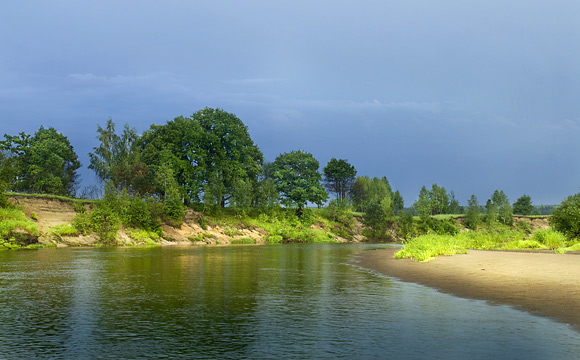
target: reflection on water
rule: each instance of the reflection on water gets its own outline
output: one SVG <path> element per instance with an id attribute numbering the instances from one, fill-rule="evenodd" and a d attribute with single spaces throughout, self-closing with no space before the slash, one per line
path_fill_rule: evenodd
<path id="1" fill-rule="evenodd" d="M 421 286 L 394 281 L 347 264 L 351 255 L 370 247 L 362 244 L 332 245 L 312 245 L 102 249 L 43 249 L 35 251 L 0 252 L 0 358 L 175 358 L 365 358 L 486 359 L 492 358 L 559 359 L 576 359 L 580 353 L 580 335 L 566 326 L 500 306 L 490 306 L 483 302 L 452 297 Z"/>

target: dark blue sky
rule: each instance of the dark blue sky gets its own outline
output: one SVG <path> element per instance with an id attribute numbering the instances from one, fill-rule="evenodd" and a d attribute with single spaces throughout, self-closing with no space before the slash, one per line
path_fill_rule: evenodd
<path id="1" fill-rule="evenodd" d="M 189 115 L 208 105 L 237 114 L 248 127 L 254 140 L 269 161 L 282 152 L 302 149 L 313 153 L 323 166 L 333 157 L 348 159 L 362 176 L 387 176 L 394 188 L 401 190 L 407 207 L 416 199 L 421 186 L 435 183 L 454 191 L 462 204 L 474 193 L 483 204 L 496 188 L 504 190 L 512 202 L 526 192 L 536 204 L 553 204 L 580 190 L 580 4 L 577 0 L 533 1 L 426 1 L 301 1 L 176 1 L 123 0 L 79 1 L 10 0 L 0 3 L 0 104 L 1 134 L 32 133 L 42 125 L 55 127 L 70 139 L 83 164 L 82 183 L 94 184 L 87 153 L 96 145 L 96 128 L 110 117 L 120 126 L 127 123 L 141 131 L 181 115 Z"/>

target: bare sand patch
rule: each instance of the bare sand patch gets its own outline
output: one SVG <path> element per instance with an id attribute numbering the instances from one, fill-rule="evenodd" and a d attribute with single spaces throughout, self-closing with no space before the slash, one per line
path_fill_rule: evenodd
<path id="1" fill-rule="evenodd" d="M 565 254 L 471 250 L 468 254 L 449 256 L 441 256 L 429 262 L 419 262 L 407 259 L 397 260 L 392 257 L 398 249 L 383 249 L 360 253 L 357 257 L 360 261 L 359 265 L 385 275 L 435 288 L 442 292 L 468 298 L 486 300 L 496 304 L 508 305 L 537 315 L 546 316 L 574 327 L 576 331 L 580 331 L 580 255 Z"/>

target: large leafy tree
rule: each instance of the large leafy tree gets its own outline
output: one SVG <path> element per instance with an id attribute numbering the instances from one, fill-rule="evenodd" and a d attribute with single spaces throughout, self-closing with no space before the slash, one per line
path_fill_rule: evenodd
<path id="1" fill-rule="evenodd" d="M 172 174 L 183 197 L 187 203 L 200 201 L 199 196 L 203 189 L 204 171 L 207 155 L 202 146 L 203 131 L 198 122 L 190 118 L 179 116 L 163 125 L 151 125 L 150 129 L 144 132 L 139 141 L 139 145 L 142 150 L 142 158 L 154 174 L 155 192 L 162 195 L 166 192 L 165 187 L 171 180 L 167 178 L 168 174 Z"/>
<path id="2" fill-rule="evenodd" d="M 525 215 L 529 215 L 533 214 L 534 210 L 534 207 L 532 203 L 531 197 L 528 195 L 524 194 L 515 201 L 513 205 L 513 212 L 516 214 Z"/>
<path id="3" fill-rule="evenodd" d="M 297 214 L 301 215 L 303 209 L 309 201 L 320 205 L 326 201 L 328 195 L 321 183 L 322 177 L 319 171 L 319 163 L 310 153 L 299 150 L 281 154 L 276 158 L 272 166 L 273 176 L 276 186 L 282 197 L 281 203 L 285 205 L 297 207 Z"/>
<path id="4" fill-rule="evenodd" d="M 237 205 L 248 204 L 252 201 L 248 196 L 257 186 L 258 176 L 261 172 L 261 166 L 263 162 L 263 154 L 251 139 L 248 129 L 236 115 L 226 112 L 220 109 L 205 108 L 192 115 L 192 119 L 198 123 L 203 131 L 201 146 L 207 156 L 203 168 L 205 184 L 204 183 L 205 202 L 210 201 L 224 207 L 232 201 Z"/>
<path id="5" fill-rule="evenodd" d="M 353 165 L 349 164 L 347 160 L 332 158 L 324 168 L 323 170 L 324 176 L 324 184 L 327 191 L 336 193 L 337 199 L 344 201 L 350 192 L 355 181 L 356 174 L 357 172 Z"/>
<path id="6" fill-rule="evenodd" d="M 562 232 L 569 238 L 580 238 L 580 193 L 577 194 L 568 196 L 553 212 L 549 220 L 551 226 L 554 230 Z"/>
<path id="7" fill-rule="evenodd" d="M 391 185 L 386 177 L 378 178 L 374 177 L 372 179 L 367 176 L 358 176 L 355 181 L 352 188 L 351 195 L 355 209 L 358 211 L 366 212 L 369 207 L 372 203 L 380 203 L 385 197 L 389 197 L 393 210 L 395 207 L 394 201 L 393 203 L 394 195 Z"/>
<path id="8" fill-rule="evenodd" d="M 22 133 L 17 136 L 5 135 L 5 139 L 2 143 L 2 148 L 11 152 L 16 158 L 16 180 L 12 186 L 15 190 L 20 191 L 73 196 L 76 191 L 78 176 L 77 171 L 80 166 L 78 157 L 68 139 L 68 138 L 53 128 L 45 128 L 41 126 L 37 132 L 32 136 Z"/>
<path id="9" fill-rule="evenodd" d="M 92 153 L 89 153 L 90 161 L 88 168 L 93 170 L 99 179 L 104 182 L 111 181 L 114 186 L 117 190 L 126 190 L 130 193 L 136 193 L 143 194 L 151 191 L 149 171 L 148 167 L 141 161 L 141 156 L 137 141 L 139 137 L 136 132 L 136 130 L 131 128 L 126 124 L 121 135 L 117 134 L 115 130 L 115 124 L 110 118 L 103 129 L 99 124 L 97 130 L 98 135 L 97 138 L 100 142 L 99 146 L 94 148 Z"/>
<path id="10" fill-rule="evenodd" d="M 163 125 L 154 125 L 141 136 L 140 143 L 143 160 L 154 174 L 156 193 L 162 193 L 164 179 L 157 173 L 163 170 L 163 174 L 167 174 L 167 166 L 174 175 L 185 202 L 203 202 L 207 205 L 218 205 L 222 207 L 229 205 L 248 206 L 256 200 L 252 198 L 258 191 L 258 175 L 262 172 L 263 155 L 251 138 L 247 128 L 237 116 L 219 109 L 205 108 L 188 117 L 179 116 Z"/>

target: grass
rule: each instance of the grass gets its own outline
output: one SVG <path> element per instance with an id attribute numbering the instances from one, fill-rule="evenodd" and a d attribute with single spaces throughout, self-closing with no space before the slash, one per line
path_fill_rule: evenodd
<path id="1" fill-rule="evenodd" d="M 14 207 L 15 208 L 0 208 L 0 238 L 7 239 L 14 236 L 15 231 L 19 229 L 24 231 L 34 236 L 38 236 L 39 232 L 37 224 L 31 220 L 27 218 L 22 210 L 18 208 Z"/>
<path id="2" fill-rule="evenodd" d="M 498 249 L 506 250 L 513 249 L 552 249 L 558 252 L 573 251 L 568 249 L 580 250 L 580 244 L 576 243 L 570 247 L 563 234 L 551 229 L 535 231 L 530 238 L 526 238 L 526 234 L 512 230 L 504 230 L 500 231 L 486 230 L 471 232 L 462 232 L 456 235 L 445 235 L 429 234 L 417 237 L 409 241 L 405 244 L 404 248 L 395 254 L 395 258 L 399 259 L 404 258 L 411 258 L 420 261 L 428 261 L 440 255 L 451 255 L 465 253 L 470 249 L 481 249 L 485 250 Z"/>
<path id="3" fill-rule="evenodd" d="M 63 236 L 78 236 L 79 232 L 76 228 L 73 223 L 62 223 L 64 224 L 59 224 L 49 228 L 48 231 L 60 238 Z"/>
<path id="4" fill-rule="evenodd" d="M 144 244 L 147 245 L 159 245 L 160 236 L 158 232 L 150 231 L 142 229 L 124 228 L 125 232 L 129 238 L 130 238 L 138 245 Z"/>

